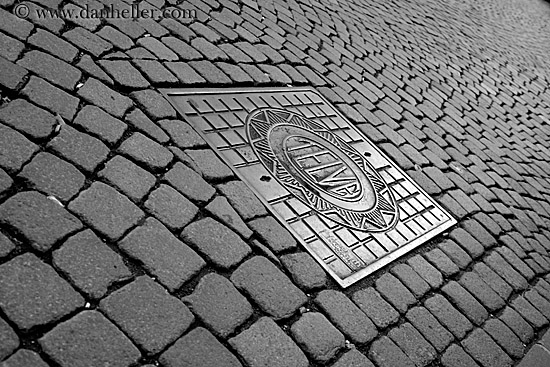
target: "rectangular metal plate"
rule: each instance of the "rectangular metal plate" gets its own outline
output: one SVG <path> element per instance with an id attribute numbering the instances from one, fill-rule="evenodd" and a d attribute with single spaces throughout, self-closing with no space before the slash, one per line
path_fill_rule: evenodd
<path id="1" fill-rule="evenodd" d="M 323 97 L 311 88 L 247 88 L 243 89 L 167 89 L 162 91 L 169 100 L 220 156 L 257 195 L 278 219 L 341 286 L 346 287 L 361 279 L 430 239 L 456 223 L 454 219 L 430 197 Z"/>

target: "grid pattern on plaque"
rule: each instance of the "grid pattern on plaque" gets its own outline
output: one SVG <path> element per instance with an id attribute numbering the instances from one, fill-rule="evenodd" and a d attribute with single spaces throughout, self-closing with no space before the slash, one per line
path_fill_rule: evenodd
<path id="1" fill-rule="evenodd" d="M 201 131 L 208 142 L 212 145 L 246 178 L 246 168 L 261 164 L 248 143 L 244 124 L 247 116 L 252 111 L 259 108 L 279 108 L 295 112 L 322 124 L 345 141 L 362 153 L 366 151 L 371 155 L 380 158 L 370 161 L 392 190 L 399 208 L 400 220 L 393 229 L 382 234 L 368 233 L 346 228 L 318 214 L 295 198 L 274 180 L 273 184 L 280 188 L 267 194 L 264 189 L 263 195 L 274 211 L 303 239 L 309 251 L 313 252 L 330 268 L 343 279 L 354 273 L 331 248 L 318 233 L 324 230 L 330 231 L 354 254 L 367 266 L 447 221 L 451 218 L 434 205 L 432 201 L 421 192 L 405 177 L 365 139 L 316 94 L 310 91 L 290 92 L 253 93 L 241 94 L 213 93 L 178 95 L 173 97 L 196 129 Z M 260 193 L 252 180 L 246 181 Z M 377 166 L 376 162 L 383 165 Z"/>

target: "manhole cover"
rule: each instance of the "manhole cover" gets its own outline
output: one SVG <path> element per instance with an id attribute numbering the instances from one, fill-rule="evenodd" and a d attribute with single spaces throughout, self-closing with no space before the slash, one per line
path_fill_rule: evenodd
<path id="1" fill-rule="evenodd" d="M 251 88 L 247 89 L 201 90 L 163 90 L 170 101 L 233 170 L 258 196 L 281 222 L 334 278 L 341 286 L 346 287 L 359 280 L 406 253 L 453 225 L 457 222 L 318 93 L 311 88 L 280 88 L 266 89 Z"/>

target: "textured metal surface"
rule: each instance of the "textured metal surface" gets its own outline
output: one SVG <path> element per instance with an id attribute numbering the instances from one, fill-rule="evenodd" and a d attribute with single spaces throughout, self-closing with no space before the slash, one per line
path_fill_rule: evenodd
<path id="1" fill-rule="evenodd" d="M 348 286 L 423 243 L 457 222 L 419 187 L 316 91 L 308 88 L 255 89 L 196 90 L 163 90 L 164 94 L 189 122 L 250 187 L 275 215 L 334 278 L 343 287 Z"/>

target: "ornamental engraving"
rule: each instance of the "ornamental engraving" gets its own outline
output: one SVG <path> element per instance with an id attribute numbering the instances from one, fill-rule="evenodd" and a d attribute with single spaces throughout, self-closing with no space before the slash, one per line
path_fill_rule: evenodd
<path id="1" fill-rule="evenodd" d="M 314 89 L 306 87 L 290 88 L 167 89 L 162 92 L 182 115 L 186 123 L 193 127 L 219 156 L 263 203 L 269 211 L 298 241 L 305 250 L 343 287 L 349 286 L 424 243 L 457 223 L 446 211 L 374 144 L 352 123 Z"/>
<path id="2" fill-rule="evenodd" d="M 332 133 L 324 126 L 296 113 L 280 109 L 265 108 L 254 111 L 247 116 L 246 123 L 246 131 L 249 142 L 261 162 L 271 175 L 283 185 L 298 199 L 325 217 L 346 227 L 369 232 L 382 232 L 392 228 L 399 218 L 398 209 L 391 190 L 365 157 L 344 141 Z"/>

